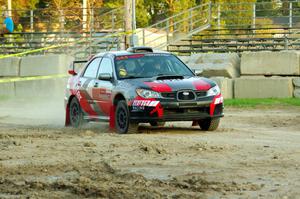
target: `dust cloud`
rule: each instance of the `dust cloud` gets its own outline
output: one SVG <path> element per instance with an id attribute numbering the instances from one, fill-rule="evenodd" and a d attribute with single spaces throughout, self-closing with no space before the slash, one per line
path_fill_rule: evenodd
<path id="1" fill-rule="evenodd" d="M 0 101 L 0 123 L 14 124 L 36 126 L 40 126 L 63 127 L 65 119 L 64 102 L 64 97 L 57 97 L 31 98 L 12 98 Z"/>

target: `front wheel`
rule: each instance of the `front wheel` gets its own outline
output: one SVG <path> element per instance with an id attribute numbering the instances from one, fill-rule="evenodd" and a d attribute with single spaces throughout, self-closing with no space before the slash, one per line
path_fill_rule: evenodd
<path id="1" fill-rule="evenodd" d="M 83 113 L 79 103 L 76 97 L 75 97 L 71 100 L 70 105 L 69 112 L 70 118 L 70 122 L 71 126 L 76 127 L 80 127 L 84 124 Z"/>
<path id="2" fill-rule="evenodd" d="M 220 118 L 208 118 L 210 119 L 199 120 L 198 123 L 201 129 L 207 131 L 213 131 L 217 129 L 219 125 L 220 121 Z"/>
<path id="3" fill-rule="evenodd" d="M 131 123 L 130 120 L 130 116 L 128 107 L 125 100 L 122 100 L 118 102 L 115 113 L 115 122 L 117 132 L 121 134 L 130 133 L 136 133 L 138 130 L 138 124 L 136 123 Z"/>

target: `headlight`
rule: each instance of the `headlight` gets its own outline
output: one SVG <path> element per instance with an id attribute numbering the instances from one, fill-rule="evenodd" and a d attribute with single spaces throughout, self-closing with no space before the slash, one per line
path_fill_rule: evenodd
<path id="1" fill-rule="evenodd" d="M 220 87 L 219 89 L 218 85 L 217 85 L 213 87 L 207 91 L 207 96 L 214 96 L 220 94 Z"/>
<path id="2" fill-rule="evenodd" d="M 161 97 L 160 93 L 153 91 L 145 89 L 136 89 L 137 94 L 141 97 L 146 98 L 161 98 Z"/>

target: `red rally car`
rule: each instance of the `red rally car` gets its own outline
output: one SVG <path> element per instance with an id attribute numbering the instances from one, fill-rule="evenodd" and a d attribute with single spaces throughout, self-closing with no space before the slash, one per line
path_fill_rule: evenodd
<path id="1" fill-rule="evenodd" d="M 207 130 L 211 131 L 217 129 L 221 118 L 223 115 L 223 99 L 219 88 L 215 82 L 209 79 L 197 76 L 179 59 L 176 56 L 164 51 L 155 51 L 151 48 L 147 47 L 134 47 L 124 51 L 107 52 L 98 54 L 88 61 L 78 73 L 74 70 L 74 65 L 68 72 L 73 75 L 68 82 L 65 99 L 66 120 L 65 122 L 66 126 L 80 127 L 84 122 L 91 121 L 106 121 L 110 123 L 110 127 L 115 128 L 118 133 L 136 132 L 139 123 L 149 123 L 153 126 L 162 126 L 167 121 L 192 121 L 200 126 L 201 130 Z"/>

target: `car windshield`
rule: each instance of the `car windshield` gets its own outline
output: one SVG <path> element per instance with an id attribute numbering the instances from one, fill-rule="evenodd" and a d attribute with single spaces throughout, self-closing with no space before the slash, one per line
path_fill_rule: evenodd
<path id="1" fill-rule="evenodd" d="M 121 56 L 117 56 L 115 59 L 116 72 L 119 79 L 142 78 L 149 78 L 157 76 L 193 76 L 193 73 L 189 70 L 187 66 L 185 65 L 173 55 L 169 54 L 159 53 L 151 53 L 147 54 L 138 54 Z"/>

